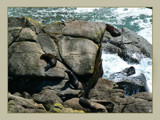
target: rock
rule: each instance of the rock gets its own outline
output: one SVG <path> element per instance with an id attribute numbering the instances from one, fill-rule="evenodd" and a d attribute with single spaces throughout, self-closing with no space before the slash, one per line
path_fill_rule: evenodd
<path id="1" fill-rule="evenodd" d="M 42 64 L 45 64 L 44 61 L 40 60 L 40 55 L 44 53 L 43 52 L 40 47 L 38 43 L 25 41 L 23 42 L 16 42 L 12 44 L 9 48 L 8 52 L 8 56 L 9 76 L 44 76 L 44 70 L 42 66 Z"/>
<path id="2" fill-rule="evenodd" d="M 36 34 L 32 29 L 28 28 L 23 28 L 20 33 L 17 39 L 15 40 L 18 41 L 26 41 L 37 42 L 37 35 Z"/>
<path id="3" fill-rule="evenodd" d="M 60 98 L 61 96 L 61 98 L 63 101 L 66 100 L 76 97 L 82 96 L 83 94 L 83 90 L 77 90 L 69 88 L 65 89 L 64 90 L 62 89 L 61 91 L 57 92 L 57 94 Z"/>
<path id="4" fill-rule="evenodd" d="M 96 43 L 100 43 L 100 42 L 102 38 L 106 27 L 104 23 L 89 22 L 85 21 L 73 20 L 75 21 L 66 22 L 65 25 L 66 25 L 62 30 L 63 35 L 72 36 L 74 37 L 87 38 L 94 41 Z"/>
<path id="5" fill-rule="evenodd" d="M 83 110 L 85 112 L 91 112 L 90 109 L 87 109 L 81 106 L 79 102 L 79 98 L 74 98 L 70 99 L 64 102 L 64 104 L 63 104 L 65 108 L 70 108 L 78 110 Z"/>
<path id="6" fill-rule="evenodd" d="M 92 22 L 82 21 L 76 20 L 73 20 L 65 22 L 65 25 L 62 24 L 62 22 L 58 22 L 52 23 L 44 27 L 44 31 L 47 33 L 52 34 L 61 34 L 65 36 L 69 36 L 82 38 L 86 38 L 91 40 L 95 42 L 96 43 L 100 43 L 100 42 L 102 38 L 106 27 L 104 23 Z"/>
<path id="7" fill-rule="evenodd" d="M 23 92 L 22 95 L 23 98 L 30 99 L 32 98 L 30 94 L 26 92 Z"/>
<path id="8" fill-rule="evenodd" d="M 126 61 L 128 62 L 135 63 L 139 63 L 142 59 L 147 57 L 152 58 L 152 46 L 147 40 L 126 28 L 122 28 L 121 36 L 117 37 L 113 37 L 108 34 L 108 32 L 105 33 L 103 40 L 104 44 L 104 48 L 102 49 L 106 50 L 106 52 L 114 53 L 113 50 L 114 48 L 117 51 L 118 55 Z"/>
<path id="9" fill-rule="evenodd" d="M 63 26 L 62 22 L 56 21 L 58 22 L 55 22 L 45 26 L 43 30 L 47 33 L 51 35 L 51 34 L 55 34 L 53 35 L 58 34 L 62 34 L 62 29 L 64 28 L 64 24 Z"/>
<path id="10" fill-rule="evenodd" d="M 54 39 L 51 38 L 48 34 L 44 33 L 40 33 L 39 35 L 38 33 L 38 40 L 40 44 L 42 49 L 45 53 L 49 53 L 56 56 L 59 60 L 61 60 L 58 50 L 58 48 L 54 40 Z"/>
<path id="11" fill-rule="evenodd" d="M 26 22 L 25 27 L 29 27 L 30 28 L 34 31 L 36 32 L 36 34 L 40 33 L 42 30 L 44 26 L 40 23 L 39 22 L 34 20 L 29 17 L 26 19 Z"/>
<path id="12" fill-rule="evenodd" d="M 90 109 L 92 113 L 93 112 L 107 112 L 106 108 L 102 105 L 98 103 L 94 102 L 93 102 L 90 100 L 86 98 L 81 97 L 79 100 L 80 105 L 85 108 L 88 109 Z"/>
<path id="13" fill-rule="evenodd" d="M 93 104 L 92 108 L 91 106 L 87 106 L 86 104 L 81 103 L 80 99 L 78 98 L 73 98 L 64 102 L 64 107 L 69 108 L 80 110 L 83 110 L 85 112 L 107 112 L 106 108 L 102 105 L 98 103 L 94 102 L 91 101 L 86 99 L 89 103 L 90 101 L 90 104 Z"/>
<path id="14" fill-rule="evenodd" d="M 122 56 L 122 50 L 118 47 L 112 44 L 108 43 L 103 43 L 103 51 L 105 51 L 107 53 L 114 54 L 118 54 L 118 56 Z"/>
<path id="15" fill-rule="evenodd" d="M 133 96 L 129 97 L 126 105 L 123 110 L 123 113 L 151 113 L 152 111 L 152 94 L 147 92 L 142 92 L 140 93 L 139 93 Z"/>
<path id="16" fill-rule="evenodd" d="M 125 97 L 125 93 L 124 91 L 120 89 L 116 89 L 117 85 L 115 82 L 100 78 L 94 88 L 91 89 L 89 93 L 89 97 L 88 95 L 89 99 L 90 99 L 94 101 L 95 100 L 103 100 L 107 102 L 110 102 L 114 104 L 114 108 L 110 108 L 110 109 L 114 109 L 113 112 L 121 112 L 123 108 L 127 101 L 127 99 Z"/>
<path id="17" fill-rule="evenodd" d="M 124 90 L 126 95 L 131 95 L 136 94 L 140 92 L 144 92 L 148 90 L 147 87 L 147 83 L 145 82 L 147 82 L 145 77 L 143 73 L 142 75 L 142 73 L 138 75 L 139 74 L 135 74 L 136 71 L 135 71 L 134 67 L 131 66 L 130 68 L 126 68 L 120 72 L 112 73 L 114 74 L 110 75 L 110 79 L 109 77 L 108 79 L 117 83 L 118 84 L 118 88 L 121 89 L 123 89 Z"/>
<path id="18" fill-rule="evenodd" d="M 62 57 L 62 58 L 67 65 L 71 68 L 72 68 L 73 72 L 74 72 L 79 75 L 81 75 L 92 74 L 94 71 L 94 66 L 96 58 L 96 54 L 98 49 L 98 45 L 97 45 L 93 42 L 90 40 L 82 38 L 65 37 L 60 41 L 59 46 L 60 53 Z"/>
<path id="19" fill-rule="evenodd" d="M 26 22 L 26 17 L 8 17 L 8 26 L 9 28 L 14 27 L 24 27 Z"/>
<path id="20" fill-rule="evenodd" d="M 65 108 L 62 104 L 58 103 L 56 103 L 50 108 L 49 112 L 56 113 L 84 113 L 84 111 L 80 110 L 74 110 L 71 108 Z"/>
<path id="21" fill-rule="evenodd" d="M 17 92 L 12 95 L 22 97 L 22 95 L 18 92 Z"/>
<path id="22" fill-rule="evenodd" d="M 125 73 L 119 72 L 115 73 L 113 73 L 110 77 L 109 79 L 108 77 L 108 79 L 118 83 L 121 82 L 125 82 L 140 86 L 146 87 L 146 79 L 144 75 L 144 74 L 141 73 L 140 75 L 136 76 L 127 76 L 123 74 Z"/>
<path id="23" fill-rule="evenodd" d="M 21 97 L 12 95 L 10 94 L 8 94 L 8 101 L 9 99 L 8 106 L 8 111 L 11 113 L 43 113 L 47 112 L 43 105 L 42 104 L 38 104 L 33 101 L 34 100 L 29 99 L 25 99 Z"/>
<path id="24" fill-rule="evenodd" d="M 10 28 L 9 26 L 8 31 L 8 46 L 9 46 L 16 40 L 20 33 L 22 29 L 22 27 L 12 27 Z"/>
<path id="25" fill-rule="evenodd" d="M 44 89 L 46 90 L 42 90 L 40 93 L 36 94 L 35 94 L 32 96 L 34 101 L 38 103 L 39 103 L 43 104 L 46 109 L 49 110 L 52 105 L 57 102 L 59 103 L 63 103 L 61 99 L 60 100 L 59 96 L 57 96 L 54 90 Z"/>

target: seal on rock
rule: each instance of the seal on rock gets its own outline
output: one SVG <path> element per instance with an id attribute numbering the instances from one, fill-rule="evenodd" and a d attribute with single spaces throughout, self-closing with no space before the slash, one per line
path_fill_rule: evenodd
<path id="1" fill-rule="evenodd" d="M 69 70 L 65 70 L 65 71 L 68 75 L 70 80 L 70 84 L 71 88 L 76 89 L 80 88 L 79 87 L 79 83 L 78 79 L 74 74 L 73 72 Z"/>
<path id="2" fill-rule="evenodd" d="M 131 67 L 124 69 L 124 71 L 128 77 L 129 76 L 135 74 L 135 69 L 132 65 Z"/>
<path id="3" fill-rule="evenodd" d="M 106 30 L 114 37 L 116 37 L 121 35 L 120 31 L 113 26 L 109 24 L 106 24 Z"/>
<path id="4" fill-rule="evenodd" d="M 83 97 L 80 97 L 79 102 L 80 104 L 86 108 L 93 109 L 95 109 L 95 107 L 94 103 L 87 99 Z"/>
<path id="5" fill-rule="evenodd" d="M 56 56 L 53 55 L 49 53 L 45 53 L 47 54 L 42 54 L 40 58 L 41 59 L 45 60 L 47 62 L 47 66 L 45 67 L 45 71 L 47 71 L 51 68 L 56 66 L 57 61 Z"/>

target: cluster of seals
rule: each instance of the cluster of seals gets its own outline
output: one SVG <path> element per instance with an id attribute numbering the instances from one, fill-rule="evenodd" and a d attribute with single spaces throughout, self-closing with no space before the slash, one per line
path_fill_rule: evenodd
<path id="1" fill-rule="evenodd" d="M 65 70 L 66 73 L 68 74 L 71 88 L 76 89 L 80 88 L 79 87 L 79 83 L 78 79 L 74 74 L 73 72 L 69 70 Z"/>
<path id="2" fill-rule="evenodd" d="M 120 36 L 121 34 L 121 32 L 113 26 L 109 24 L 106 24 L 106 30 L 114 37 Z"/>
<path id="3" fill-rule="evenodd" d="M 40 59 L 42 59 L 46 61 L 47 62 L 47 66 L 43 69 L 45 69 L 45 71 L 47 71 L 51 68 L 56 66 L 57 61 L 56 56 L 53 55 L 49 53 L 45 53 L 47 54 L 42 54 L 40 57 Z"/>

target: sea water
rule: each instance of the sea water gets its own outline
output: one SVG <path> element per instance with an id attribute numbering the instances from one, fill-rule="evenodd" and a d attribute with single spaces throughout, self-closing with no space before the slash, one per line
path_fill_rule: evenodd
<path id="1" fill-rule="evenodd" d="M 99 7 L 95 8 L 83 8 L 77 7 L 79 8 L 73 7 L 75 8 L 61 7 L 57 8 L 51 7 L 42 7 L 38 8 L 28 7 L 19 8 L 13 7 L 14 8 L 9 7 L 8 10 L 8 16 L 17 17 L 24 16 L 31 17 L 31 18 L 40 22 L 45 25 L 49 24 L 56 21 L 61 21 L 62 19 L 67 20 L 74 18 L 80 20 L 88 21 L 93 22 L 103 22 L 108 23 L 115 26 L 119 28 L 126 27 L 135 32 L 139 35 L 143 37 L 151 44 L 152 44 L 152 9 L 144 8 L 103 8 Z M 130 64 L 121 59 L 117 54 L 106 54 L 103 50 L 102 54 L 103 64 L 102 62 L 104 72 L 103 77 L 108 79 L 110 75 L 116 72 L 118 72 L 122 70 L 127 67 L 134 66 L 136 70 L 136 72 L 135 76 L 140 75 L 138 74 L 143 73 L 145 75 L 147 82 L 147 91 L 152 92 L 152 59 L 148 58 L 143 58 L 140 63 L 141 64 Z"/>

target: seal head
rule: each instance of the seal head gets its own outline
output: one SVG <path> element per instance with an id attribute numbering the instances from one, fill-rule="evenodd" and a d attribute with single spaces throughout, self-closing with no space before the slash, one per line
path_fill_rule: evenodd
<path id="1" fill-rule="evenodd" d="M 40 57 L 40 59 L 42 59 L 46 61 L 47 62 L 47 66 L 45 67 L 45 71 L 47 71 L 51 68 L 56 66 L 57 61 L 56 56 L 53 55 L 49 53 L 45 53 L 47 54 L 42 54 Z"/>
<path id="2" fill-rule="evenodd" d="M 74 74 L 73 72 L 69 70 L 65 70 L 65 71 L 68 75 L 70 80 L 70 84 L 71 88 L 76 89 L 80 88 L 79 87 L 79 83 L 78 79 Z"/>

